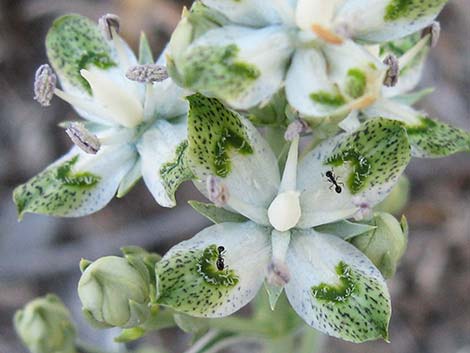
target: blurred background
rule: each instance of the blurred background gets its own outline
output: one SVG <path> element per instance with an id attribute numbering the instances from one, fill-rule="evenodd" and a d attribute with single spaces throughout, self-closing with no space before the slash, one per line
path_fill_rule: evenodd
<path id="1" fill-rule="evenodd" d="M 175 210 L 165 210 L 158 207 L 141 183 L 123 200 L 116 199 L 104 210 L 94 215 L 80 219 L 57 219 L 27 214 L 23 223 L 18 223 L 11 196 L 13 188 L 34 175 L 69 148 L 71 142 L 57 125 L 61 121 L 74 118 L 75 114 L 69 106 L 57 99 L 45 110 L 33 101 L 32 87 L 35 69 L 46 60 L 44 44 L 45 35 L 54 18 L 66 12 L 82 13 L 96 20 L 106 12 L 117 13 L 122 18 L 122 34 L 135 50 L 140 31 L 144 30 L 148 35 L 156 55 L 160 52 L 180 17 L 182 6 L 190 1 L 162 0 L 0 0 L 0 353 L 26 353 L 13 332 L 11 322 L 14 311 L 36 296 L 51 292 L 57 293 L 71 309 L 84 339 L 102 344 L 110 343 L 117 332 L 91 330 L 81 317 L 76 287 L 80 275 L 78 264 L 82 256 L 92 260 L 104 255 L 115 254 L 122 245 L 137 245 L 162 253 L 178 241 L 190 237 L 205 226 L 206 221 L 186 206 L 186 201 L 195 197 L 191 186 L 185 186 L 178 194 L 180 207 Z M 407 171 L 412 183 L 411 201 L 405 211 L 411 227 L 409 247 L 395 278 L 389 282 L 392 294 L 393 312 L 391 327 L 392 344 L 377 342 L 355 345 L 328 338 L 322 353 L 366 353 L 370 352 L 401 353 L 470 353 L 470 153 L 439 160 L 414 160 Z M 420 105 L 431 115 L 470 131 L 470 0 L 451 0 L 440 18 L 443 29 L 438 47 L 432 51 L 422 87 L 435 86 L 437 90 Z M 171 352 L 182 352 L 187 348 L 188 336 L 167 330 L 164 335 L 146 339 L 152 345 L 166 344 Z M 239 347 L 230 352 L 249 352 Z"/>

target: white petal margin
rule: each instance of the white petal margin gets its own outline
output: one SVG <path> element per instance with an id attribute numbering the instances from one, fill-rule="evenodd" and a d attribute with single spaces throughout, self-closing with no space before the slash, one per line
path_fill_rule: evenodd
<path id="1" fill-rule="evenodd" d="M 334 21 L 335 26 L 341 26 L 347 28 L 351 37 L 357 39 L 375 43 L 378 43 L 397 39 L 420 30 L 432 23 L 444 6 L 447 0 L 411 0 L 407 1 L 395 0 L 347 0 L 337 11 Z"/>
<path id="2" fill-rule="evenodd" d="M 262 285 L 271 256 L 271 247 L 268 229 L 257 225 L 251 221 L 244 223 L 223 223 L 206 228 L 191 239 L 183 242 L 172 248 L 156 266 L 157 284 L 157 302 L 173 309 L 193 316 L 200 317 L 214 318 L 227 316 L 235 312 L 250 302 L 254 297 Z M 223 259 L 223 268 L 217 265 L 218 256 Z"/>
<path id="3" fill-rule="evenodd" d="M 87 154 L 77 148 L 73 148 L 70 152 L 26 183 L 17 187 L 14 192 L 14 200 L 17 206 L 20 219 L 24 213 L 34 213 L 65 217 L 81 217 L 98 211 L 108 204 L 115 194 L 121 181 L 136 161 L 137 155 L 134 147 L 127 145 L 102 147 L 96 155 Z"/>
<path id="4" fill-rule="evenodd" d="M 380 338 L 388 339 L 388 328 L 391 312 L 390 298 L 385 281 L 379 271 L 366 256 L 350 244 L 335 236 L 331 235 L 318 233 L 312 230 L 294 231 L 291 244 L 288 250 L 286 259 L 291 275 L 289 283 L 284 287 L 289 301 L 294 309 L 303 319 L 306 323 L 324 333 L 357 343 Z"/>
<path id="5" fill-rule="evenodd" d="M 192 89 L 222 99 L 235 109 L 244 110 L 257 106 L 267 101 L 281 88 L 285 76 L 287 65 L 293 51 L 291 36 L 285 26 L 273 26 L 257 29 L 235 26 L 227 26 L 211 30 L 198 39 L 189 47 L 186 55 L 185 72 L 186 78 L 191 77 Z"/>
<path id="6" fill-rule="evenodd" d="M 263 0 L 244 0 L 240 1 L 232 0 L 202 0 L 202 3 L 209 7 L 219 11 L 236 24 L 245 25 L 253 27 L 262 27 L 273 24 L 281 24 L 286 14 L 280 12 L 280 11 L 293 13 L 293 9 L 292 0 L 273 0 L 269 1 Z M 282 3 L 280 7 L 276 6 L 277 2 Z"/>
<path id="7" fill-rule="evenodd" d="M 174 190 L 170 190 L 169 182 L 173 182 L 177 179 L 182 176 L 181 172 L 176 175 L 171 175 L 162 176 L 162 167 L 168 163 L 175 163 L 175 169 L 182 166 L 177 164 L 180 157 L 177 154 L 177 149 L 186 138 L 187 132 L 186 120 L 175 124 L 164 120 L 158 120 L 152 128 L 145 132 L 137 146 L 142 162 L 142 175 L 145 183 L 155 199 L 157 203 L 164 207 L 174 207 L 176 204 L 174 196 Z M 165 179 L 173 177 L 172 180 Z"/>
<path id="8" fill-rule="evenodd" d="M 333 95 L 337 94 L 335 86 L 329 79 L 327 73 L 327 64 L 323 55 L 319 50 L 311 49 L 298 49 L 293 58 L 286 79 L 286 93 L 289 103 L 303 116 L 309 117 L 316 116 L 326 116 L 337 110 L 337 106 L 326 105 L 317 103 L 311 99 L 310 94 L 317 92 L 325 92 Z"/>

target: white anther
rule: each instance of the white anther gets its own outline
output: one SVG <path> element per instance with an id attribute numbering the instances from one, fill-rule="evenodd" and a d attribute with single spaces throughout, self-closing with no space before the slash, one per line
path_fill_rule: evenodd
<path id="1" fill-rule="evenodd" d="M 436 47 L 440 37 L 441 27 L 439 22 L 435 21 L 431 24 L 431 25 L 424 29 L 421 36 L 424 37 L 428 35 L 430 35 L 430 44 L 432 48 Z"/>
<path id="2" fill-rule="evenodd" d="M 267 282 L 271 285 L 281 287 L 285 286 L 289 282 L 291 277 L 290 272 L 287 265 L 283 262 L 278 260 L 273 260 L 268 267 L 268 272 L 266 278 Z"/>
<path id="3" fill-rule="evenodd" d="M 146 64 L 144 65 L 138 65 L 130 67 L 126 73 L 126 77 L 130 80 L 139 82 L 143 83 L 147 83 L 160 82 L 166 80 L 169 76 L 166 67 L 162 65 L 154 64 Z"/>
<path id="4" fill-rule="evenodd" d="M 207 180 L 207 187 L 208 197 L 210 201 L 214 203 L 218 207 L 222 207 L 226 205 L 230 197 L 228 188 L 222 183 L 221 179 L 214 176 L 209 176 Z"/>
<path id="5" fill-rule="evenodd" d="M 116 33 L 119 33 L 120 25 L 120 19 L 117 15 L 111 14 L 106 14 L 99 19 L 98 24 L 99 27 L 106 39 L 110 40 L 113 39 L 113 28 Z"/>
<path id="6" fill-rule="evenodd" d="M 100 141 L 97 136 L 91 133 L 82 123 L 78 122 L 73 122 L 67 125 L 66 132 L 68 136 L 69 136 L 73 143 L 85 152 L 91 154 L 96 154 L 100 150 L 101 146 Z"/>
<path id="7" fill-rule="evenodd" d="M 389 54 L 384 60 L 383 63 L 389 67 L 386 73 L 386 75 L 383 84 L 388 87 L 395 87 L 398 82 L 399 74 L 400 70 L 399 65 L 399 61 L 393 54 Z"/>
<path id="8" fill-rule="evenodd" d="M 43 106 L 49 106 L 51 100 L 54 95 L 54 91 L 56 87 L 57 79 L 56 75 L 48 64 L 45 64 L 40 66 L 37 70 L 35 75 L 34 90 L 34 99 L 38 102 Z"/>
<path id="9" fill-rule="evenodd" d="M 301 135 L 309 130 L 309 126 L 306 122 L 305 120 L 300 119 L 296 119 L 296 120 L 289 124 L 284 135 L 285 140 L 288 141 L 292 141 L 297 137 L 301 136 Z"/>

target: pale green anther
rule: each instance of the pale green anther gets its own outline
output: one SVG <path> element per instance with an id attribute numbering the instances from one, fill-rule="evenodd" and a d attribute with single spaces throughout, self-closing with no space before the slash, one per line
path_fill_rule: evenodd
<path id="1" fill-rule="evenodd" d="M 391 215 L 387 213 L 376 213 L 369 224 L 375 226 L 375 229 L 365 234 L 356 237 L 352 239 L 351 243 L 364 253 L 374 264 L 381 272 L 385 278 L 392 278 L 401 259 L 407 247 L 407 233 L 403 228 L 401 223 Z"/>
<path id="2" fill-rule="evenodd" d="M 137 326 L 145 322 L 150 312 L 150 277 L 147 267 L 139 256 L 127 254 L 126 258 L 111 256 L 100 258 L 86 267 L 78 284 L 78 294 L 83 306 L 83 312 L 88 321 L 93 325 L 100 328 L 109 327 L 117 327 L 128 328 Z"/>
<path id="3" fill-rule="evenodd" d="M 14 318 L 14 326 L 17 333 L 24 345 L 29 349 L 31 353 L 76 353 L 75 345 L 76 335 L 76 331 L 69 312 L 60 299 L 54 295 L 48 295 L 29 302 L 24 308 L 16 312 Z"/>

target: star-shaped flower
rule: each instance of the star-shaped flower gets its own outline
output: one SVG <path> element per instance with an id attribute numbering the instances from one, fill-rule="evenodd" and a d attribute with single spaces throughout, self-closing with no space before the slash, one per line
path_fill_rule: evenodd
<path id="1" fill-rule="evenodd" d="M 234 112 L 226 109 L 219 101 L 198 95 L 189 96 L 190 108 L 188 123 L 188 162 L 197 179 L 196 186 L 212 201 L 221 208 L 209 205 L 202 206 L 208 215 L 224 214 L 223 218 L 233 220 L 206 228 L 191 239 L 173 247 L 156 266 L 157 280 L 157 302 L 193 316 L 215 318 L 230 315 L 252 300 L 266 279 L 272 305 L 284 288 L 293 308 L 310 325 L 325 333 L 355 342 L 360 342 L 381 337 L 388 339 L 388 324 L 391 312 L 389 296 L 385 282 L 379 271 L 364 254 L 340 237 L 321 230 L 321 225 L 360 216 L 386 197 L 409 162 L 411 149 L 405 129 L 400 122 L 383 119 L 374 119 L 361 126 L 354 132 L 341 134 L 322 143 L 298 161 L 299 136 L 293 137 L 282 178 L 279 171 L 277 159 L 268 144 L 248 120 Z"/>
<path id="2" fill-rule="evenodd" d="M 235 109 L 244 110 L 265 105 L 283 86 L 289 104 L 304 117 L 317 117 L 344 116 L 351 112 L 371 105 L 381 94 L 381 89 L 390 67 L 384 64 L 367 44 L 377 44 L 404 37 L 429 25 L 445 5 L 446 0 L 416 1 L 378 0 L 374 1 L 356 0 L 341 1 L 337 0 L 278 0 L 270 1 L 248 0 L 202 0 L 195 3 L 190 11 L 186 11 L 172 38 L 169 49 L 169 73 L 182 86 L 223 100 Z"/>
<path id="3" fill-rule="evenodd" d="M 60 79 L 62 90 L 56 87 L 56 77 L 49 65 L 43 65 L 37 72 L 35 87 L 36 99 L 43 105 L 47 105 L 55 94 L 72 105 L 85 122 L 65 123 L 66 131 L 76 145 L 71 151 L 13 192 L 20 217 L 27 212 L 70 217 L 87 215 L 103 208 L 116 193 L 121 197 L 128 192 L 142 176 L 148 188 L 160 205 L 170 207 L 175 205 L 174 193 L 178 185 L 186 178 L 191 177 L 180 157 L 186 148 L 186 123 L 188 104 L 182 97 L 183 91 L 168 78 L 162 58 L 155 64 L 145 36 L 141 37 L 140 58 L 136 57 L 117 32 L 119 25 L 118 19 L 111 14 L 100 18 L 100 28 L 88 19 L 78 15 L 66 15 L 55 21 L 47 36 L 46 43 L 47 53 L 52 67 Z"/>

